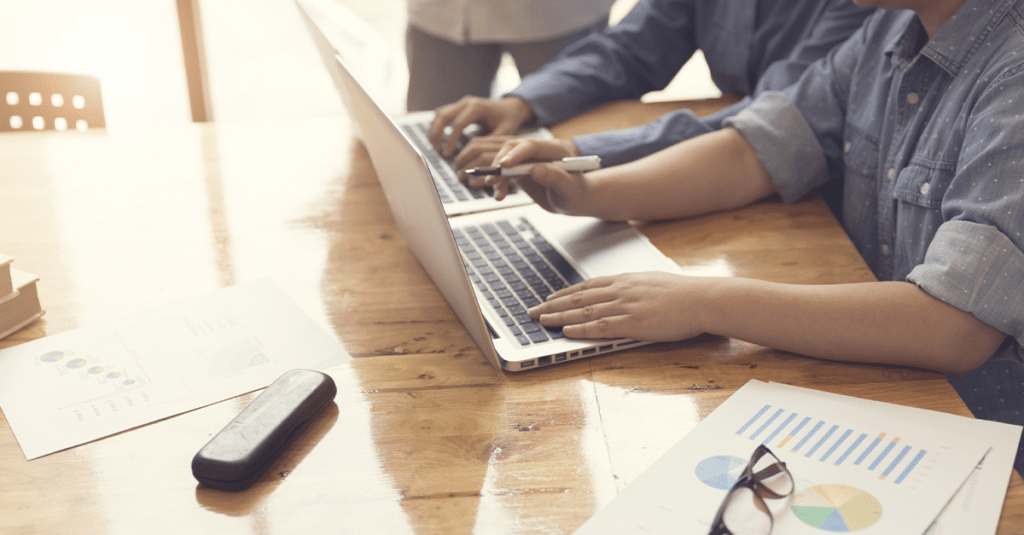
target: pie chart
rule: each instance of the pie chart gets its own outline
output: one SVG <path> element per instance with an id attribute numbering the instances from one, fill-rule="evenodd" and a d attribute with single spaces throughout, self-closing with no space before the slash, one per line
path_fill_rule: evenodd
<path id="1" fill-rule="evenodd" d="M 61 351 L 51 351 L 46 353 L 39 357 L 42 362 L 52 363 L 57 362 L 64 358 L 65 354 Z"/>
<path id="2" fill-rule="evenodd" d="M 873 496 L 857 488 L 836 484 L 826 484 L 813 486 L 801 491 L 794 497 L 791 508 L 797 517 L 806 524 L 824 531 L 839 533 L 848 533 L 867 528 L 878 522 L 882 514 L 882 506 Z"/>
<path id="3" fill-rule="evenodd" d="M 696 466 L 695 473 L 699 480 L 712 488 L 723 490 L 729 490 L 741 475 L 748 462 L 746 459 L 726 455 L 709 457 L 703 460 Z"/>

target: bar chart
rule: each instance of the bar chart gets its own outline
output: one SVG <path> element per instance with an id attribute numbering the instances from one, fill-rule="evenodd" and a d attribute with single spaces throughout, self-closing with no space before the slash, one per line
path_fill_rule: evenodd
<path id="1" fill-rule="evenodd" d="M 823 463 L 862 469 L 877 474 L 878 479 L 900 485 L 911 476 L 928 454 L 928 450 L 905 443 L 902 437 L 887 431 L 859 430 L 821 418 L 805 415 L 766 403 L 759 409 L 736 431 L 736 435 L 743 436 L 752 441 L 764 444 L 779 451 L 795 454 Z"/>

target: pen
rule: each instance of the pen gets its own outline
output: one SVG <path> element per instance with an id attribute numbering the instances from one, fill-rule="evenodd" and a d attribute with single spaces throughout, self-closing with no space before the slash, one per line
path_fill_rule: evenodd
<path id="1" fill-rule="evenodd" d="M 510 167 L 492 166 L 471 168 L 465 171 L 468 175 L 476 176 L 485 175 L 520 176 L 529 174 L 532 167 L 538 163 L 549 163 L 570 172 L 582 172 L 595 170 L 600 168 L 601 161 L 599 156 L 595 155 L 590 156 L 570 157 L 564 158 L 560 160 L 549 162 L 535 162 L 518 165 Z"/>

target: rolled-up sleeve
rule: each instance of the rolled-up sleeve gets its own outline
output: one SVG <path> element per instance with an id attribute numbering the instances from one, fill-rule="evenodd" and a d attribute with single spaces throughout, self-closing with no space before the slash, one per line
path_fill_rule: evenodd
<path id="1" fill-rule="evenodd" d="M 1024 105 L 1016 95 L 1024 79 L 1024 69 L 1014 60 L 1012 68 L 996 63 L 997 75 L 983 80 L 989 84 L 976 87 L 971 112 L 962 128 L 964 135 L 954 176 L 942 196 L 941 209 L 943 220 L 927 248 L 924 261 L 911 270 L 906 278 L 934 297 L 972 314 L 982 321 L 1012 337 L 1015 343 L 1003 348 L 995 358 L 1007 358 L 1011 352 L 1019 359 L 1024 359 L 1024 204 L 1024 176 L 1020 164 L 1024 155 L 1024 134 L 1019 125 Z"/>
<path id="2" fill-rule="evenodd" d="M 925 262 L 912 270 L 907 279 L 934 297 L 972 314 L 982 321 L 1013 337 L 1020 344 L 1024 344 L 1024 253 L 1004 234 L 993 226 L 969 221 L 949 221 L 940 226 L 926 254 Z"/>
<path id="3" fill-rule="evenodd" d="M 816 136 L 800 112 L 782 93 L 765 93 L 750 106 L 725 122 L 725 126 L 736 128 L 751 145 L 772 179 L 773 187 L 786 203 L 793 203 L 815 188 L 829 180 L 824 154 Z"/>

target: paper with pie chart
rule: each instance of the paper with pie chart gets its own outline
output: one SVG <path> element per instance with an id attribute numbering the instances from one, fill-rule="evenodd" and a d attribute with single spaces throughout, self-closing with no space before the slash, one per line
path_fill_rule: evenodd
<path id="1" fill-rule="evenodd" d="M 854 398 L 772 382 L 773 387 L 791 389 L 815 396 L 828 398 L 868 409 L 883 410 L 888 414 L 899 412 L 901 418 L 910 418 L 919 423 L 963 435 L 970 435 L 988 444 L 992 447 L 924 535 L 992 534 L 996 533 L 1023 428 L 1021 426 L 986 420 L 982 420 L 911 407 L 896 406 L 866 399 Z"/>
<path id="2" fill-rule="evenodd" d="M 221 290 L 196 299 L 164 307 L 104 326 L 87 327 L 46 337 L 0 351 L 0 405 L 27 459 L 32 459 L 267 386 L 285 371 L 296 368 L 324 369 L 350 359 L 345 350 L 267 278 Z"/>
<path id="3" fill-rule="evenodd" d="M 767 501 L 774 517 L 774 534 L 820 535 L 847 533 L 862 535 L 924 533 L 990 449 L 988 443 L 921 425 L 895 411 L 890 413 L 882 407 L 866 409 L 790 388 L 752 380 L 729 398 L 575 533 L 580 534 L 676 533 L 705 535 L 724 497 L 743 472 L 753 451 L 763 443 L 788 466 L 796 485 L 791 498 Z"/>

